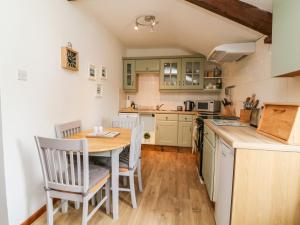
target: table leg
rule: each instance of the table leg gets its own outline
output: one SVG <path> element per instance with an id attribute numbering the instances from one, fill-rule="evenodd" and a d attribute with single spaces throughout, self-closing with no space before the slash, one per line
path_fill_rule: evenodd
<path id="1" fill-rule="evenodd" d="M 111 179 L 112 197 L 112 215 L 114 220 L 117 220 L 119 216 L 119 156 L 120 150 L 116 150 L 111 152 L 111 161 L 112 165 L 111 166 L 112 170 Z"/>

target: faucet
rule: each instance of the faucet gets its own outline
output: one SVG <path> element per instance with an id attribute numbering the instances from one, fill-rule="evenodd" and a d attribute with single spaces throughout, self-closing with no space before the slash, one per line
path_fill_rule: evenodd
<path id="1" fill-rule="evenodd" d="M 160 104 L 162 105 L 156 105 L 156 110 L 158 110 L 159 112 L 160 108 L 165 104 Z"/>

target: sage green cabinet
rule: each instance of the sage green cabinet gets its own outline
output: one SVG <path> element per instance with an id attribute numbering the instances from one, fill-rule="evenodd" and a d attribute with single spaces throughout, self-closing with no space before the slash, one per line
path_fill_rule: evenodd
<path id="1" fill-rule="evenodd" d="M 140 72 L 159 72 L 160 70 L 160 60 L 158 59 L 138 59 L 140 60 L 136 60 L 135 70 L 137 73 Z"/>
<path id="2" fill-rule="evenodd" d="M 160 77 L 160 89 L 163 90 L 178 89 L 180 88 L 181 72 L 181 59 L 179 58 L 175 59 L 161 59 L 160 62 L 161 66 Z"/>
<path id="3" fill-rule="evenodd" d="M 178 146 L 185 147 L 191 147 L 192 145 L 192 125 L 193 125 L 192 121 L 190 122 L 184 122 L 180 121 L 178 124 Z"/>
<path id="4" fill-rule="evenodd" d="M 176 114 L 156 114 L 156 125 L 155 140 L 155 144 L 160 145 L 173 146 L 177 146 L 178 126 L 178 115 Z"/>
<path id="5" fill-rule="evenodd" d="M 183 58 L 182 61 L 181 89 L 203 89 L 204 65 L 204 59 L 202 58 Z"/>
<path id="6" fill-rule="evenodd" d="M 123 63 L 123 89 L 129 91 L 136 91 L 137 89 L 137 82 L 135 68 L 135 60 L 124 60 Z"/>
<path id="7" fill-rule="evenodd" d="M 299 57 L 300 47 L 299 43 L 300 37 L 300 31 L 299 27 L 300 19 L 300 0 L 273 0 L 273 18 L 272 41 L 272 75 L 276 77 L 277 76 L 287 75 L 294 76 L 300 76 L 300 61 Z"/>

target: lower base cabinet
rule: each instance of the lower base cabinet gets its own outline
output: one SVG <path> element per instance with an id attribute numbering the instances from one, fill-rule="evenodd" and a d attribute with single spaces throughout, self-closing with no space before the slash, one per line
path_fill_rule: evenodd
<path id="1" fill-rule="evenodd" d="M 156 144 L 158 145 L 177 146 L 177 142 L 178 126 L 178 121 L 157 121 L 156 128 L 156 132 L 155 136 L 156 140 Z"/>
<path id="2" fill-rule="evenodd" d="M 178 146 L 183 147 L 192 147 L 192 126 L 193 126 L 192 122 L 179 122 L 178 125 Z"/>

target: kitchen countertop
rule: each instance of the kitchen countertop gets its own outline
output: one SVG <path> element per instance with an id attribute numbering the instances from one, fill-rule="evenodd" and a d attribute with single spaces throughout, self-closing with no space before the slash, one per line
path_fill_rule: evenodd
<path id="1" fill-rule="evenodd" d="M 223 126 L 219 126 L 215 125 L 211 119 L 207 119 L 203 122 L 210 128 L 221 138 L 228 144 L 232 147 L 238 149 L 245 149 L 266 150 L 283 151 L 287 151 L 300 152 L 300 146 L 294 145 L 290 145 L 284 144 L 273 139 L 267 137 L 256 132 L 256 128 L 250 126 L 244 127 Z"/>
<path id="2" fill-rule="evenodd" d="M 132 113 L 149 114 L 177 114 L 194 115 L 198 115 L 199 113 L 195 111 L 185 111 L 167 110 L 160 110 L 142 109 L 120 109 L 119 112 L 122 113 Z"/>

